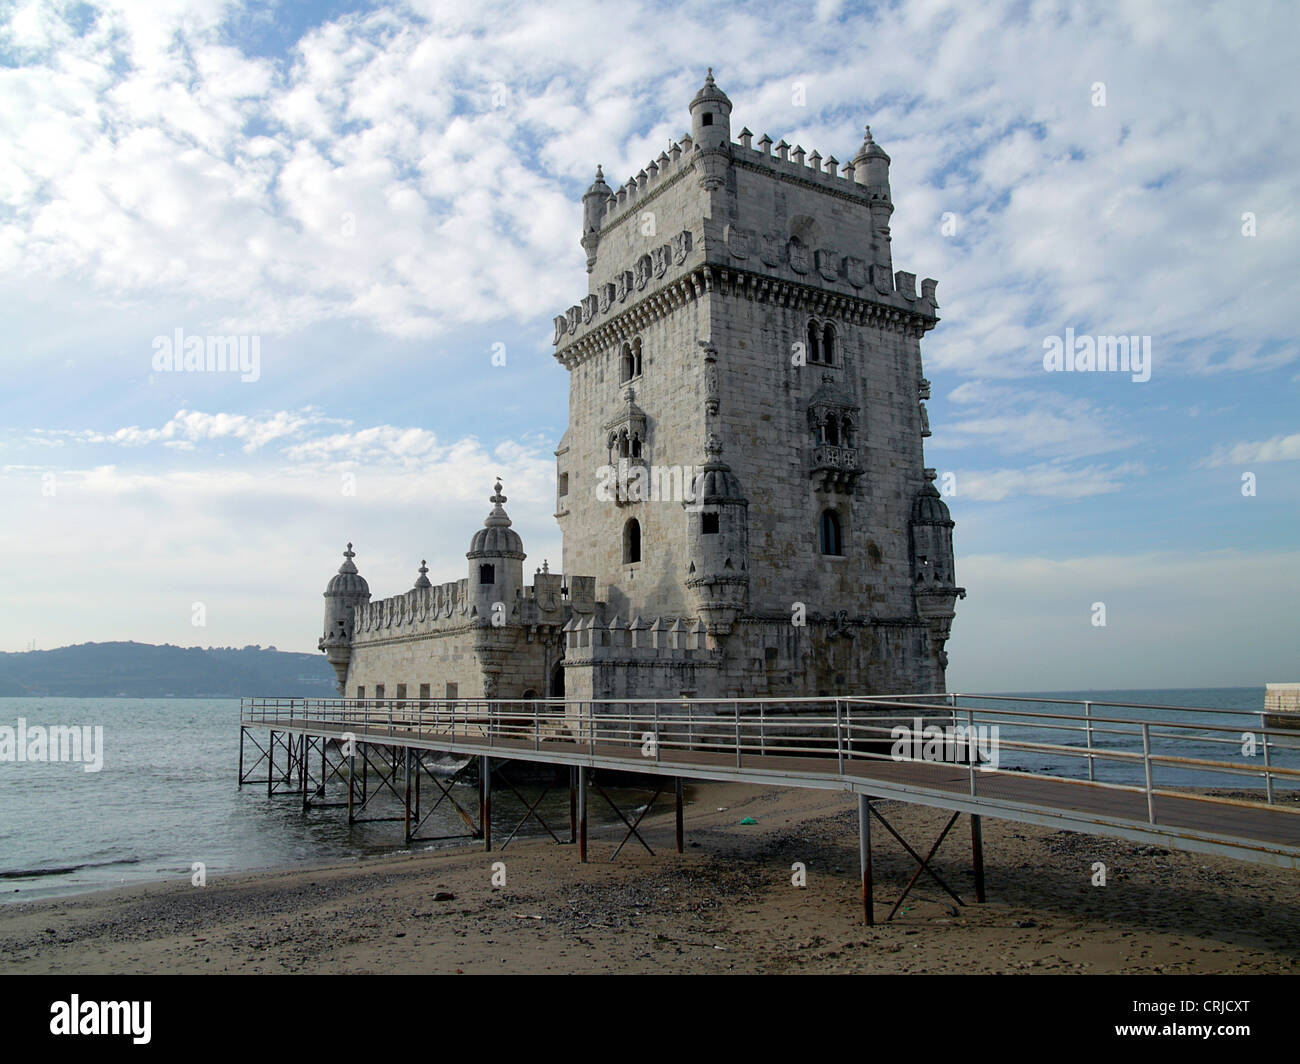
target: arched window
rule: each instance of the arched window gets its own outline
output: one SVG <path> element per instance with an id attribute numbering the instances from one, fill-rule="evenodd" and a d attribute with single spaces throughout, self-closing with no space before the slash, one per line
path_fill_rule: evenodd
<path id="1" fill-rule="evenodd" d="M 828 365 L 834 364 L 834 352 L 836 340 L 836 334 L 833 326 L 829 323 L 824 326 L 822 351 L 823 357 L 823 362 Z"/>
<path id="2" fill-rule="evenodd" d="M 636 458 L 642 457 L 642 442 L 639 435 L 633 435 L 631 439 L 631 457 Z"/>
<path id="3" fill-rule="evenodd" d="M 625 564 L 641 562 L 641 531 L 638 519 L 632 518 L 627 521 L 624 528 L 623 541 L 623 560 Z"/>
<path id="4" fill-rule="evenodd" d="M 831 445 L 838 446 L 840 442 L 839 424 L 835 415 L 831 414 L 827 416 L 824 427 L 823 434 L 825 443 Z"/>
<path id="5" fill-rule="evenodd" d="M 634 361 L 631 345 L 625 343 L 622 347 L 620 355 L 620 381 L 624 383 L 628 382 L 633 376 Z"/>
<path id="6" fill-rule="evenodd" d="M 808 348 L 807 355 L 809 363 L 817 363 L 821 362 L 819 337 L 820 331 L 815 321 L 810 321 L 808 325 L 807 334 L 807 344 Z"/>
<path id="7" fill-rule="evenodd" d="M 618 439 L 619 457 L 624 458 L 629 457 L 629 441 L 627 432 L 624 429 L 619 435 Z"/>
<path id="8" fill-rule="evenodd" d="M 495 583 L 495 568 L 493 564 L 481 564 L 479 575 L 480 584 L 491 585 Z"/>
<path id="9" fill-rule="evenodd" d="M 841 528 L 839 516 L 834 510 L 826 510 L 821 514 L 820 531 L 820 548 L 823 555 L 839 556 L 843 554 L 842 545 Z"/>
<path id="10" fill-rule="evenodd" d="M 638 377 L 642 375 L 642 340 L 638 337 L 633 341 L 632 348 L 632 358 L 633 362 L 632 373 L 633 377 Z"/>
<path id="11" fill-rule="evenodd" d="M 845 415 L 841 420 L 841 441 L 843 446 L 848 447 L 853 446 L 853 442 L 854 428 L 851 416 Z"/>

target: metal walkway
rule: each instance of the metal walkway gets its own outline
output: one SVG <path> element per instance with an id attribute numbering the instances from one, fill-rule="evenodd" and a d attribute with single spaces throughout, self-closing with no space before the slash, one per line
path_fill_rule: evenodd
<path id="1" fill-rule="evenodd" d="M 347 776 L 351 817 L 359 749 L 363 777 L 370 769 L 373 747 L 386 750 L 396 778 L 399 757 L 420 758 L 429 751 L 479 758 L 486 775 L 475 838 L 490 832 L 491 762 L 524 761 L 570 766 L 572 823 L 585 860 L 587 770 L 634 772 L 677 779 L 678 848 L 681 844 L 681 778 L 849 791 L 859 795 L 865 916 L 872 922 L 870 838 L 873 815 L 887 829 L 954 898 L 955 894 L 871 805 L 876 800 L 895 800 L 949 810 L 954 814 L 930 857 L 960 814 L 970 814 L 977 898 L 983 900 L 980 817 L 987 816 L 1296 868 L 1300 866 L 1300 804 L 1287 802 L 1300 786 L 1300 731 L 1266 727 L 1263 712 L 953 695 L 902 695 L 863 698 L 585 701 L 381 700 L 248 698 L 241 701 L 241 786 L 266 758 L 268 794 L 301 790 L 306 807 L 312 782 Z M 244 740 L 265 730 L 271 741 L 252 768 L 244 768 Z M 1206 795 L 1209 786 L 1258 794 L 1258 799 Z M 405 794 L 408 839 L 411 835 L 411 790 Z M 279 777 L 274 770 L 277 742 L 284 753 Z M 337 757 L 342 750 L 353 760 L 345 774 Z M 314 777 L 311 763 L 318 750 L 321 768 Z M 404 797 L 382 772 L 391 793 Z"/>

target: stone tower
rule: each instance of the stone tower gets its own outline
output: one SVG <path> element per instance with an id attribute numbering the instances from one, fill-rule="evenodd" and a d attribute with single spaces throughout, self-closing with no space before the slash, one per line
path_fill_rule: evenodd
<path id="1" fill-rule="evenodd" d="M 594 576 L 594 611 L 566 626 L 565 664 L 569 697 L 735 697 L 944 690 L 947 641 L 956 599 L 950 516 L 924 468 L 923 438 L 929 435 L 919 339 L 937 323 L 936 282 L 892 269 L 890 159 L 867 131 L 850 164 L 742 129 L 732 141 L 731 102 L 710 73 L 689 106 L 691 130 L 616 190 L 599 170 L 583 198 L 582 244 L 587 256 L 588 292 L 555 321 L 556 357 L 570 373 L 570 425 L 557 451 L 557 517 L 564 537 L 563 571 Z"/>

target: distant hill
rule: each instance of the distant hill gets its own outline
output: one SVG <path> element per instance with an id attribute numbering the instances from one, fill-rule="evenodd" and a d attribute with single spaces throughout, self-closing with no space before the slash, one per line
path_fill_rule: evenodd
<path id="1" fill-rule="evenodd" d="M 0 697 L 30 696 L 92 697 L 235 696 L 245 695 L 330 696 L 337 694 L 335 673 L 322 655 L 276 651 L 275 647 L 195 648 L 127 642 L 84 643 L 45 651 L 0 653 Z"/>

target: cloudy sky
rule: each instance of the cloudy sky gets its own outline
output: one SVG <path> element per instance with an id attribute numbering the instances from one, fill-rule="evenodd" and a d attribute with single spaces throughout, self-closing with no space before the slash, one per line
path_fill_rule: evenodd
<path id="1" fill-rule="evenodd" d="M 926 463 L 947 475 L 964 601 L 950 643 L 953 689 L 998 690 L 1244 685 L 1299 679 L 1300 257 L 1297 14 L 1291 4 L 767 4 L 257 3 L 136 1 L 126 4 L 0 2 L 0 297 L 5 388 L 0 393 L 0 544 L 6 557 L 0 651 L 114 639 L 315 650 L 323 588 L 349 538 L 377 595 L 406 590 L 424 557 L 435 581 L 456 579 L 498 473 L 533 567 L 559 558 L 551 454 L 567 420 L 567 375 L 551 356 L 549 319 L 586 293 L 579 199 L 599 161 L 619 184 L 689 128 L 687 105 L 709 64 L 734 102 L 733 125 L 851 159 L 866 121 L 892 158 L 894 266 L 938 279 L 942 323 L 922 344 L 934 388 Z M 1065 334 L 1150 336 L 1151 374 L 1045 372 L 1044 340 Z M 155 352 L 176 333 L 257 338 L 256 374 L 156 372 Z"/>

